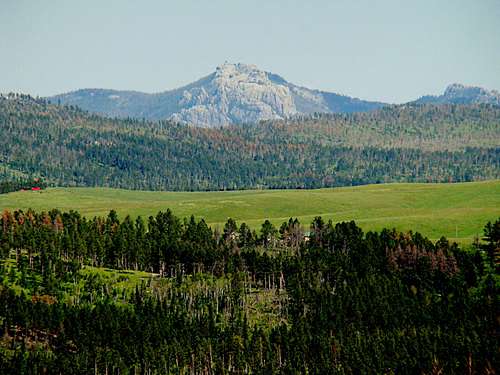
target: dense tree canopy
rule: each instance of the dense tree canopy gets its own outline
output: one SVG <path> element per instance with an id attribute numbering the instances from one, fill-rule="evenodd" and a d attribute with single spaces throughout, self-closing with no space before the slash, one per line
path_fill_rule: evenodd
<path id="1" fill-rule="evenodd" d="M 399 233 L 394 230 L 364 233 L 354 222 L 332 224 L 317 216 L 308 229 L 292 218 L 277 229 L 266 221 L 258 234 L 229 218 L 222 232 L 212 231 L 203 220 L 177 218 L 168 210 L 146 219 L 125 217 L 121 221 L 112 210 L 108 216 L 88 219 L 76 212 L 35 212 L 29 211 L 2 212 L 0 223 L 0 336 L 0 372 L 28 374 L 49 373 L 79 374 L 250 373 L 272 374 L 443 373 L 493 373 L 500 365 L 498 342 L 499 281 L 487 246 L 498 246 L 497 229 L 500 220 L 485 226 L 486 244 L 463 250 L 443 239 L 433 242 L 417 233 Z M 117 274 L 111 282 L 105 274 Z"/>
<path id="2" fill-rule="evenodd" d="M 366 113 L 312 116 L 281 121 L 274 121 L 215 129 L 200 129 L 164 121 L 150 122 L 133 119 L 110 119 L 89 114 L 73 107 L 62 107 L 25 96 L 2 96 L 0 101 L 0 176 L 11 180 L 13 176 L 41 176 L 50 184 L 62 186 L 106 186 L 136 189 L 165 190 L 205 190 L 267 188 L 310 188 L 388 182 L 442 182 L 500 178 L 500 108 L 492 105 L 410 105 L 394 106 Z"/>

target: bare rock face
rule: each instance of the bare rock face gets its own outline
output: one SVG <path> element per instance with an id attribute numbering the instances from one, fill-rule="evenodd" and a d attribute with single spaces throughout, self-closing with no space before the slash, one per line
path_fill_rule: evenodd
<path id="1" fill-rule="evenodd" d="M 493 90 L 488 90 L 481 87 L 469 86 L 464 85 L 455 83 L 448 86 L 445 91 L 443 96 L 451 100 L 457 100 L 467 102 L 475 103 L 479 103 L 500 104 L 500 92 Z"/>
<path id="2" fill-rule="evenodd" d="M 491 104 L 500 105 L 500 92 L 493 90 L 488 90 L 481 87 L 472 86 L 468 86 L 461 84 L 455 83 L 448 86 L 442 95 L 438 96 L 426 96 L 422 97 L 415 102 L 420 103 L 445 104 Z"/>
<path id="3" fill-rule="evenodd" d="M 235 64 L 226 64 L 217 67 L 209 82 L 203 86 L 185 90 L 179 103 L 181 111 L 172 115 L 171 119 L 176 121 L 194 124 L 201 126 L 221 126 L 236 123 L 255 122 L 267 119 L 278 119 L 293 115 L 298 113 L 289 87 L 271 81 L 266 72 L 259 70 L 255 65 Z"/>

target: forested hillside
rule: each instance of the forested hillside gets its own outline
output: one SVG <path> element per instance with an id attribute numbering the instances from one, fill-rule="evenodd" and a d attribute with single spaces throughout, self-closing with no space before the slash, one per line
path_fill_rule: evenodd
<path id="1" fill-rule="evenodd" d="M 348 374 L 493 374 L 500 366 L 498 339 L 499 283 L 495 268 L 500 248 L 500 219 L 485 226 L 483 243 L 465 251 L 443 238 L 433 243 L 418 233 L 399 233 L 393 230 L 365 233 L 353 222 L 333 224 L 317 216 L 308 228 L 292 217 L 278 228 L 265 221 L 257 233 L 229 218 L 222 231 L 212 231 L 203 220 L 177 218 L 170 211 L 160 212 L 146 220 L 127 217 L 120 221 L 113 210 L 105 217 L 86 219 L 77 212 L 5 211 L 0 220 L 0 372 L 6 374 Z"/>
<path id="2" fill-rule="evenodd" d="M 5 180 L 19 176 L 44 178 L 47 183 L 64 186 L 106 186 L 136 189 L 167 190 L 208 190 L 262 188 L 309 188 L 385 182 L 437 182 L 482 180 L 500 177 L 500 107 L 492 105 L 406 105 L 389 107 L 367 113 L 324 115 L 213 129 L 201 129 L 165 121 L 149 122 L 131 119 L 111 119 L 89 114 L 74 107 L 62 107 L 25 96 L 2 96 L 0 100 L 0 172 Z"/>

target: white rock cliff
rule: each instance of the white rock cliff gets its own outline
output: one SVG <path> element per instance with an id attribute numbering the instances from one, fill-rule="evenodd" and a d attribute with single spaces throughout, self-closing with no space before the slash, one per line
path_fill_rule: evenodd
<path id="1" fill-rule="evenodd" d="M 202 126 L 218 126 L 236 123 L 255 122 L 266 119 L 278 119 L 293 115 L 298 113 L 289 87 L 271 81 L 267 73 L 258 69 L 255 65 L 231 64 L 227 63 L 216 68 L 212 78 L 205 86 L 185 90 L 178 105 L 183 109 L 179 112 L 172 115 L 171 119 L 179 122 L 192 123 Z"/>

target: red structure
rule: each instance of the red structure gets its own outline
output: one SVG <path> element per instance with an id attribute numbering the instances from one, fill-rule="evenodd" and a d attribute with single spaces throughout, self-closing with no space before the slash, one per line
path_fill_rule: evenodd
<path id="1" fill-rule="evenodd" d="M 39 187 L 32 187 L 31 190 L 34 191 L 39 191 L 42 189 Z"/>

